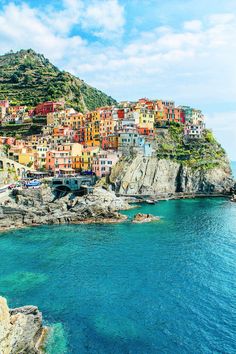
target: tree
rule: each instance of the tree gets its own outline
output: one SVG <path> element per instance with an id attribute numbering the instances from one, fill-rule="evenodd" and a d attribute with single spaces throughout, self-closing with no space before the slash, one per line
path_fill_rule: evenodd
<path id="1" fill-rule="evenodd" d="M 19 81 L 19 75 L 16 73 L 14 73 L 11 77 L 10 81 L 13 83 L 18 83 Z"/>
<path id="2" fill-rule="evenodd" d="M 32 77 L 29 75 L 24 75 L 24 78 L 23 83 L 26 85 L 28 85 L 32 83 Z"/>
<path id="3" fill-rule="evenodd" d="M 11 146 L 8 144 L 4 144 L 3 147 L 3 151 L 6 156 L 8 156 L 8 152 Z"/>

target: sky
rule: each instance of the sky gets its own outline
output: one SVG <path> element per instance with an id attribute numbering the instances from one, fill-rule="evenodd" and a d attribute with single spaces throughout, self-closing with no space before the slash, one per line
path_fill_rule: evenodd
<path id="1" fill-rule="evenodd" d="M 208 127 L 213 129 L 216 136 L 228 153 L 231 159 L 236 160 L 236 4 L 236 0 L 93 0 L 20 0 L 10 1 L 0 0 L 0 54 L 21 49 L 32 49 L 45 55 L 54 65 L 75 75 L 118 100 L 136 100 L 142 97 L 172 99 L 178 104 L 188 105 L 202 109 L 206 117 Z"/>

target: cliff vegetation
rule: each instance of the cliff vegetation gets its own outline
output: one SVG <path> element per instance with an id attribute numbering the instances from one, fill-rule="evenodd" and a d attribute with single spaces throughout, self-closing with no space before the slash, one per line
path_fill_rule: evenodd
<path id="1" fill-rule="evenodd" d="M 157 148 L 156 152 L 156 156 L 160 159 L 168 159 L 176 162 L 180 162 L 184 165 L 194 168 L 211 169 L 218 166 L 225 161 L 226 157 L 225 151 L 215 138 L 213 134 L 210 130 L 205 129 L 201 139 L 186 139 L 184 136 L 184 128 L 178 124 L 171 124 L 168 130 L 160 129 L 156 139 Z"/>

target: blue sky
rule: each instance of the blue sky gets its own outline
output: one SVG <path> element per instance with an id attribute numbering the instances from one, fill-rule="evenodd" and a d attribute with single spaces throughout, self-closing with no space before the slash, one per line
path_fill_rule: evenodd
<path id="1" fill-rule="evenodd" d="M 236 160 L 236 68 L 235 64 L 236 50 L 236 0 L 230 0 L 128 0 L 64 0 L 60 1 L 40 0 L 10 1 L 0 0 L 0 54 L 13 50 L 32 48 L 38 52 L 42 53 L 60 68 L 69 71 L 119 100 L 135 100 L 144 96 L 152 98 L 172 98 L 179 104 L 188 104 L 202 109 L 206 115 L 208 126 L 212 128 L 232 159 Z"/>

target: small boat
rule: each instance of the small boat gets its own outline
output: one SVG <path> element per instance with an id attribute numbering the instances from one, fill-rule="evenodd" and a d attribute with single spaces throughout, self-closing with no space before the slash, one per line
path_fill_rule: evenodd
<path id="1" fill-rule="evenodd" d="M 26 182 L 26 187 L 37 187 L 41 185 L 41 182 L 37 180 L 32 180 L 34 181 L 31 181 L 27 183 Z"/>
<path id="2" fill-rule="evenodd" d="M 147 199 L 146 202 L 148 204 L 155 204 L 155 201 L 150 199 Z"/>

